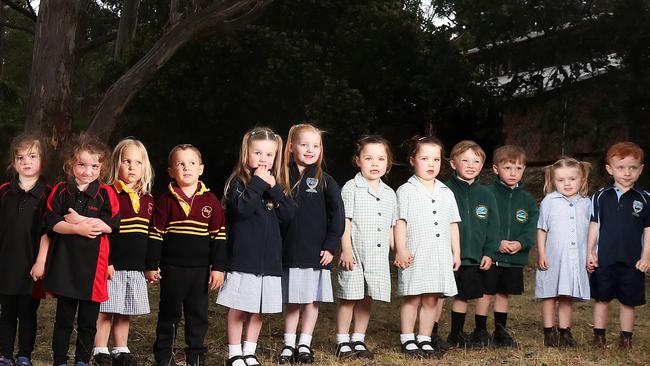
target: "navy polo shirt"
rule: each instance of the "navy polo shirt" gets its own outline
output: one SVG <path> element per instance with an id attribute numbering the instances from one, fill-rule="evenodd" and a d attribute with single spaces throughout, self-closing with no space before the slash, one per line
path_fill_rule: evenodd
<path id="1" fill-rule="evenodd" d="M 601 189 L 592 196 L 592 212 L 591 221 L 599 223 L 598 256 L 599 266 L 606 266 L 621 262 L 633 268 L 641 256 L 643 232 L 646 227 L 650 227 L 650 195 L 642 189 L 635 186 L 624 193 L 617 187 L 613 185 Z"/>

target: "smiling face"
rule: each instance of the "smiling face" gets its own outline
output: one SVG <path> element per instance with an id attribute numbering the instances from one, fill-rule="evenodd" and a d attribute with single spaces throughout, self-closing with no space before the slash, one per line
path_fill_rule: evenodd
<path id="1" fill-rule="evenodd" d="M 295 162 L 299 167 L 303 167 L 314 164 L 317 162 L 320 156 L 322 143 L 320 134 L 317 133 L 311 130 L 304 130 L 303 132 L 299 133 L 295 141 L 291 142 L 291 153 Z"/>
<path id="2" fill-rule="evenodd" d="M 616 185 L 623 190 L 626 191 L 633 187 L 636 182 L 639 178 L 642 172 L 644 166 L 641 162 L 641 160 L 633 156 L 630 155 L 623 158 L 616 156 L 611 157 L 606 165 L 606 169 L 609 174 L 613 176 Z"/>
<path id="3" fill-rule="evenodd" d="M 421 144 L 415 155 L 410 158 L 410 164 L 413 166 L 415 175 L 422 180 L 431 181 L 439 174 L 441 166 L 441 147 L 434 144 L 427 143 L 425 144 Z"/>
<path id="4" fill-rule="evenodd" d="M 18 174 L 20 179 L 29 179 L 38 178 L 41 170 L 41 159 L 40 150 L 37 145 L 20 147 L 16 152 L 13 163 L 14 168 Z"/>
<path id="5" fill-rule="evenodd" d="M 451 166 L 456 172 L 457 176 L 461 179 L 465 181 L 472 182 L 480 173 L 484 162 L 480 155 L 478 155 L 475 151 L 471 149 L 467 149 L 466 151 L 455 156 L 450 162 Z"/>
<path id="6" fill-rule="evenodd" d="M 581 171 L 578 167 L 558 167 L 553 170 L 553 182 L 555 189 L 567 198 L 572 198 L 579 192 L 581 187 L 584 182 L 584 178 Z"/>
<path id="7" fill-rule="evenodd" d="M 101 172 L 102 164 L 100 161 L 100 154 L 94 154 L 82 149 L 78 154 L 72 170 L 76 184 L 80 187 L 85 187 L 90 183 L 98 179 Z"/>
<path id="8" fill-rule="evenodd" d="M 371 181 L 375 181 L 381 178 L 386 173 L 388 162 L 388 154 L 385 145 L 378 143 L 367 143 L 355 158 L 355 163 L 360 169 L 361 173 L 366 180 Z"/>
<path id="9" fill-rule="evenodd" d="M 498 175 L 499 179 L 507 186 L 511 188 L 515 188 L 522 178 L 526 167 L 523 163 L 518 161 L 516 162 L 504 162 L 493 165 L 493 169 L 494 173 Z"/>
<path id="10" fill-rule="evenodd" d="M 143 177 L 143 161 L 144 159 L 140 150 L 134 145 L 127 145 L 122 151 L 119 166 L 119 172 L 118 170 L 119 177 L 128 187 L 133 188 L 138 181 Z"/>
<path id="11" fill-rule="evenodd" d="M 179 149 L 174 154 L 170 162 L 170 166 L 168 169 L 170 175 L 181 188 L 195 186 L 203 172 L 204 167 L 198 154 L 193 149 Z"/>
<path id="12" fill-rule="evenodd" d="M 273 140 L 261 140 L 252 140 L 248 148 L 248 167 L 251 169 L 262 168 L 268 170 L 273 170 L 274 163 L 278 148 L 277 142 Z"/>

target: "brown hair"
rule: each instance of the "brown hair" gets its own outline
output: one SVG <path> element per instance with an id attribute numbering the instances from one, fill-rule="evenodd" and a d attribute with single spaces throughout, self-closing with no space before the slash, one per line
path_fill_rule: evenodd
<path id="1" fill-rule="evenodd" d="M 175 146 L 174 146 L 170 152 L 168 156 L 168 168 L 172 168 L 173 159 L 176 152 L 184 150 L 190 150 L 194 151 L 197 155 L 199 159 L 199 163 L 202 164 L 202 155 L 199 149 L 193 145 L 191 144 L 179 144 Z"/>
<path id="2" fill-rule="evenodd" d="M 390 142 L 381 136 L 377 135 L 364 135 L 357 140 L 355 144 L 355 152 L 353 158 L 353 165 L 357 166 L 355 159 L 360 157 L 360 154 L 364 147 L 369 144 L 379 144 L 384 145 L 386 151 L 387 159 L 387 169 L 385 175 L 388 175 L 392 166 L 394 163 L 394 159 L 393 154 L 391 148 Z"/>
<path id="3" fill-rule="evenodd" d="M 578 168 L 583 178 L 583 182 L 579 190 L 579 194 L 582 196 L 588 196 L 588 181 L 591 165 L 589 162 L 581 162 L 569 157 L 563 157 L 551 165 L 544 167 L 544 194 L 548 194 L 556 190 L 553 183 L 553 174 L 556 169 L 565 167 L 572 168 Z"/>
<path id="4" fill-rule="evenodd" d="M 281 182 L 291 193 L 290 170 L 290 164 L 295 160 L 291 151 L 292 144 L 296 142 L 303 131 L 310 131 L 316 133 L 321 137 L 321 148 L 319 156 L 316 163 L 316 172 L 314 178 L 319 180 L 323 173 L 324 148 L 322 142 L 322 135 L 323 131 L 319 129 L 312 124 L 308 123 L 301 123 L 291 127 L 288 133 L 282 164 L 282 171 Z"/>
<path id="5" fill-rule="evenodd" d="M 618 157 L 619 159 L 623 159 L 626 157 L 631 156 L 636 159 L 640 160 L 642 164 L 644 160 L 644 153 L 640 146 L 632 142 L 626 141 L 624 142 L 620 142 L 613 145 L 609 148 L 607 152 L 606 159 L 607 164 L 609 164 L 612 157 Z"/>
<path id="6" fill-rule="evenodd" d="M 77 162 L 78 156 L 84 151 L 90 154 L 99 156 L 99 163 L 102 165 L 98 179 L 100 182 L 104 182 L 104 179 L 108 171 L 109 166 L 106 164 L 106 160 L 110 153 L 107 145 L 95 136 L 87 133 L 81 133 L 73 138 L 64 156 L 68 156 L 64 162 L 63 169 L 69 179 L 74 180 L 73 167 Z"/>
<path id="7" fill-rule="evenodd" d="M 432 136 L 428 136 L 414 135 L 410 140 L 409 147 L 410 145 L 408 157 L 411 158 L 415 156 L 418 152 L 421 146 L 426 144 L 430 144 L 435 145 L 440 147 L 441 153 L 441 157 L 444 157 L 444 146 L 441 140 L 436 137 Z"/>
<path id="8" fill-rule="evenodd" d="M 14 163 L 19 150 L 25 149 L 31 152 L 35 149 L 40 156 L 42 168 L 44 165 L 44 149 L 39 135 L 26 132 L 24 132 L 15 136 L 12 140 L 9 149 L 9 153 L 6 170 L 8 175 L 17 174 Z"/>
<path id="9" fill-rule="evenodd" d="M 450 159 L 452 160 L 459 155 L 464 153 L 469 150 L 471 150 L 478 155 L 482 159 L 484 164 L 486 159 L 486 155 L 483 149 L 475 141 L 469 140 L 463 140 L 454 145 L 450 153 Z"/>
<path id="10" fill-rule="evenodd" d="M 147 150 L 142 142 L 136 139 L 130 138 L 124 138 L 115 147 L 112 153 L 111 160 L 111 165 L 106 179 L 109 184 L 113 184 L 119 177 L 119 171 L 123 153 L 126 148 L 132 146 L 138 149 L 142 156 L 142 178 L 135 184 L 134 188 L 139 194 L 150 193 L 154 177 L 154 172 L 148 156 Z"/>
<path id="11" fill-rule="evenodd" d="M 240 149 L 240 154 L 239 159 L 224 187 L 224 198 L 227 198 L 228 192 L 233 179 L 240 179 L 245 186 L 247 186 L 252 176 L 250 168 L 248 165 L 248 155 L 250 146 L 253 141 L 266 140 L 276 141 L 277 146 L 277 150 L 271 174 L 277 178 L 281 177 L 281 166 L 283 143 L 281 137 L 273 132 L 270 128 L 264 127 L 255 127 L 250 131 L 246 132 L 243 137 Z M 285 193 L 288 193 L 288 187 L 284 186 Z"/>
<path id="12" fill-rule="evenodd" d="M 512 164 L 520 163 L 526 165 L 527 156 L 525 151 L 522 147 L 514 145 L 505 145 L 498 148 L 494 151 L 493 158 L 493 164 L 497 165 L 505 163 L 514 163 Z"/>

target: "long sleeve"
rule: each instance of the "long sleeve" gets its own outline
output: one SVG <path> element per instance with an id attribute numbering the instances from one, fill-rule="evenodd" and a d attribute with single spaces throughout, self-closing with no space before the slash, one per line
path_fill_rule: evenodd
<path id="1" fill-rule="evenodd" d="M 325 199 L 327 214 L 327 230 L 326 237 L 322 245 L 322 249 L 327 250 L 331 253 L 334 254 L 339 251 L 341 243 L 341 237 L 343 233 L 345 224 L 344 220 L 344 208 L 341 196 L 341 191 L 335 180 L 329 176 L 326 176 Z"/>
<path id="2" fill-rule="evenodd" d="M 252 216 L 255 212 L 262 204 L 262 195 L 270 186 L 262 179 L 256 176 L 252 176 L 250 181 L 244 189 L 243 184 L 238 180 L 233 180 L 228 194 L 227 205 L 230 212 L 233 216 L 240 218 L 246 218 Z"/>
<path id="3" fill-rule="evenodd" d="M 497 203 L 495 198 L 493 194 L 486 190 L 487 193 L 489 193 L 488 201 L 490 206 L 489 209 L 488 221 L 487 225 L 486 240 L 483 252 L 483 255 L 493 258 L 497 255 L 500 242 L 501 238 L 500 237 L 500 221 Z"/>
<path id="4" fill-rule="evenodd" d="M 523 232 L 516 238 L 513 240 L 519 241 L 522 246 L 522 250 L 526 251 L 531 249 L 535 245 L 536 239 L 536 234 L 537 224 L 539 213 L 536 202 L 531 198 L 533 197 L 528 197 L 528 204 L 526 208 L 528 215 L 528 220 L 525 225 Z"/>
<path id="5" fill-rule="evenodd" d="M 147 245 L 146 266 L 146 270 L 156 270 L 158 267 L 160 262 L 162 249 L 163 237 L 166 231 L 166 225 L 168 221 L 168 210 L 167 203 L 168 205 L 167 195 L 164 194 L 156 201 L 150 223 L 149 232 L 149 237 Z"/>
<path id="6" fill-rule="evenodd" d="M 228 255 L 227 246 L 227 239 L 225 218 L 222 206 L 215 196 L 215 202 L 208 227 L 210 239 L 210 262 L 213 270 L 222 271 L 226 271 Z"/>
<path id="7" fill-rule="evenodd" d="M 285 224 L 289 222 L 294 217 L 296 208 L 296 203 L 294 199 L 284 194 L 282 186 L 280 184 L 276 184 L 276 185 L 268 190 L 269 195 L 278 205 L 276 211 L 277 218 L 280 224 Z"/>

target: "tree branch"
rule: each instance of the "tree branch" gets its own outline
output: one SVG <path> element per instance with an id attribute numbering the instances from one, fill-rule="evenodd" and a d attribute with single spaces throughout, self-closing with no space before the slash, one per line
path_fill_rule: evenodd
<path id="1" fill-rule="evenodd" d="M 37 18 L 37 16 L 11 0 L 0 0 L 8 6 L 16 11 L 21 14 L 35 22 Z"/>
<path id="2" fill-rule="evenodd" d="M 91 51 L 105 44 L 115 40 L 117 36 L 117 32 L 113 30 L 113 32 L 100 36 L 94 38 L 83 45 L 79 50 L 81 57 L 90 51 Z"/>
<path id="3" fill-rule="evenodd" d="M 9 28 L 18 30 L 23 31 L 32 35 L 32 36 L 35 35 L 34 30 L 24 27 L 12 24 L 2 21 L 0 21 L 0 26 L 3 26 Z"/>

